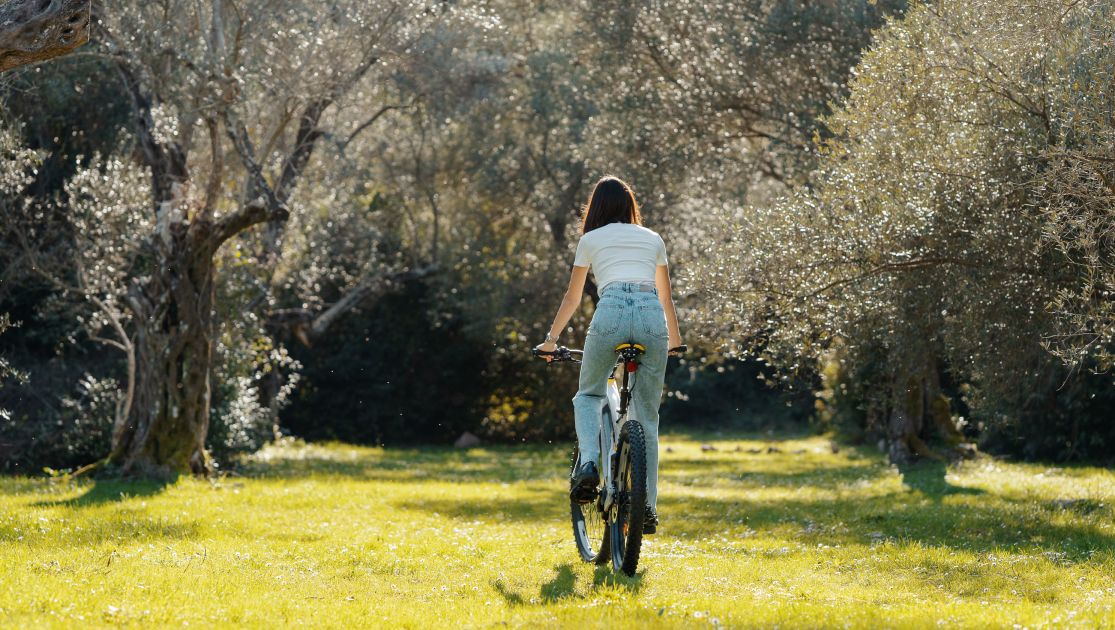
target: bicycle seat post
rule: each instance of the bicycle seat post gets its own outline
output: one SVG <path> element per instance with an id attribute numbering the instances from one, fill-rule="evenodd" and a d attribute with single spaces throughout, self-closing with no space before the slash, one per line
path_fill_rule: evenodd
<path id="1" fill-rule="evenodd" d="M 620 393 L 620 408 L 618 412 L 620 416 L 626 415 L 631 393 L 629 382 L 630 375 L 636 372 L 638 367 L 638 357 L 646 352 L 645 346 L 632 342 L 626 342 L 617 345 L 614 349 L 618 356 L 616 366 L 623 365 Z"/>

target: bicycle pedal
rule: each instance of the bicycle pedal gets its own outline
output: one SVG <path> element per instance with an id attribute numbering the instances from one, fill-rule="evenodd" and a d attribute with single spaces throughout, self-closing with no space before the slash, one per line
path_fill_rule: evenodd
<path id="1" fill-rule="evenodd" d="M 572 489 L 570 494 L 574 501 L 581 505 L 593 502 L 597 498 L 598 494 L 597 490 L 594 488 L 577 487 Z"/>

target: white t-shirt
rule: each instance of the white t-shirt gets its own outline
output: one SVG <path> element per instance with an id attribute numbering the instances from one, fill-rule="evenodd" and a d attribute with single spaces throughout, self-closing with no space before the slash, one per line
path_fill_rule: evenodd
<path id="1" fill-rule="evenodd" d="M 597 287 L 601 289 L 611 282 L 619 281 L 632 282 L 654 282 L 656 278 L 656 266 L 668 264 L 664 242 L 656 232 L 638 225 L 618 222 L 608 224 L 595 229 L 582 236 L 577 246 L 574 266 L 591 267 Z"/>

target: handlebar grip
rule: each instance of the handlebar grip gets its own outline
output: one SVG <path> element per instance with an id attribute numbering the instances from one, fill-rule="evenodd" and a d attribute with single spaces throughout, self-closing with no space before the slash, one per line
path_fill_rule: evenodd
<path id="1" fill-rule="evenodd" d="M 552 357 L 549 362 L 565 362 L 580 363 L 580 360 L 574 357 L 580 356 L 584 353 L 580 350 L 574 350 L 563 346 L 559 346 L 553 351 L 544 351 L 540 350 L 536 347 L 531 349 L 532 355 L 539 358 Z"/>

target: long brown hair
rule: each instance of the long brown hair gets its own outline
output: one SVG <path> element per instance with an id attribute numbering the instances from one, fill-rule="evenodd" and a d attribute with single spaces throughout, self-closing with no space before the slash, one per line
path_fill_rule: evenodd
<path id="1" fill-rule="evenodd" d="M 582 219 L 582 234 L 611 223 L 617 222 L 642 225 L 639 209 L 634 194 L 628 184 L 613 176 L 605 176 L 598 181 L 588 202 L 583 208 Z"/>

